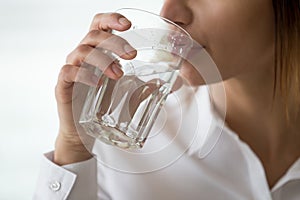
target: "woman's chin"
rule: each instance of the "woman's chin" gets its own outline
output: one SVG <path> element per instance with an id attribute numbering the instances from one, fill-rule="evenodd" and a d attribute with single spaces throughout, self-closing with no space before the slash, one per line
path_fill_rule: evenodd
<path id="1" fill-rule="evenodd" d="M 184 84 L 186 85 L 193 86 L 205 85 L 206 84 L 204 80 L 200 74 L 191 64 L 186 61 L 185 61 L 182 66 L 180 70 L 180 75 Z"/>

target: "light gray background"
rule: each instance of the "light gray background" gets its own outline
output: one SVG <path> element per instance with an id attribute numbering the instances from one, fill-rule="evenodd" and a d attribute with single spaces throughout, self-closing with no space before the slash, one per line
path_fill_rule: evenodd
<path id="1" fill-rule="evenodd" d="M 59 71 L 65 60 L 66 55 L 74 48 L 87 32 L 92 18 L 98 12 L 110 12 L 122 7 L 136 7 L 159 13 L 163 0 L 142 1 L 138 0 L 116 0 L 112 1 L 102 0 L 78 0 L 68 1 L 54 0 L 50 1 L 40 0 L 1 0 L 0 5 L 0 87 L 1 91 L 0 108 L 0 200 L 19 200 L 31 199 L 36 183 L 41 157 L 43 153 L 53 150 L 54 143 L 58 128 L 58 119 L 56 111 L 56 104 L 54 94 L 54 89 Z"/>

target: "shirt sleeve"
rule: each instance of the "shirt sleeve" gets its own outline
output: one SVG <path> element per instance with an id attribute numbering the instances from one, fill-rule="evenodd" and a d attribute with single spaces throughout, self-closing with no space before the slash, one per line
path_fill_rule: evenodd
<path id="1" fill-rule="evenodd" d="M 44 154 L 41 164 L 40 172 L 38 177 L 36 189 L 34 193 L 33 200 L 41 200 L 39 199 L 47 200 L 80 200 L 84 199 L 95 200 L 97 199 L 97 161 L 93 158 L 85 161 L 67 165 L 59 166 L 52 162 L 53 158 L 53 151 L 48 153 Z"/>

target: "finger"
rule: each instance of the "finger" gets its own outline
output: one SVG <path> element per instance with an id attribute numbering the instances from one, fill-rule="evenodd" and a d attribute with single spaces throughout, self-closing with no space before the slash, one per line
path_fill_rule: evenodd
<path id="1" fill-rule="evenodd" d="M 64 65 L 61 69 L 59 74 L 57 83 L 55 89 L 55 95 L 58 103 L 59 102 L 65 104 L 67 104 L 71 102 L 72 100 L 72 94 L 74 82 L 77 71 L 79 67 L 70 65 Z"/>
<path id="2" fill-rule="evenodd" d="M 91 30 L 80 43 L 82 45 L 88 45 L 94 47 L 100 48 L 101 49 L 105 49 L 109 51 L 114 53 L 124 59 L 133 59 L 136 55 L 137 53 L 135 49 L 124 39 L 116 35 L 114 35 L 110 33 L 98 30 Z"/>
<path id="3" fill-rule="evenodd" d="M 94 48 L 88 45 L 80 45 L 68 55 L 66 61 L 67 64 L 79 66 L 83 63 L 87 55 L 89 55 L 94 49 Z"/>
<path id="4" fill-rule="evenodd" d="M 77 66 L 69 65 L 67 64 L 62 67 L 59 74 L 57 87 L 60 89 L 68 89 L 72 86 L 75 81 L 75 78 L 77 73 L 79 69 L 79 67 Z"/>
<path id="5" fill-rule="evenodd" d="M 121 77 L 123 75 L 123 71 L 122 71 L 118 62 L 113 60 L 113 59 L 104 53 L 99 50 L 89 46 L 90 45 L 80 45 L 72 52 L 71 52 L 67 58 L 67 64 L 72 65 L 81 66 L 84 64 L 88 64 L 97 67 L 107 76 L 113 79 L 117 79 Z"/>
<path id="6" fill-rule="evenodd" d="M 130 28 L 131 24 L 131 22 L 122 15 L 118 13 L 100 13 L 96 15 L 95 15 L 91 25 L 90 28 L 90 30 L 100 30 L 109 31 L 111 30 L 124 31 Z"/>
<path id="7" fill-rule="evenodd" d="M 75 65 L 77 66 L 81 66 L 82 64 L 87 63 L 91 65 L 99 67 L 102 70 L 100 71 L 104 71 L 106 67 L 110 65 L 114 60 L 99 49 L 94 48 L 88 45 L 83 44 L 81 45 L 80 45 L 73 51 L 67 56 L 67 64 Z"/>
<path id="8" fill-rule="evenodd" d="M 93 49 L 86 57 L 84 60 L 84 62 L 90 65 L 94 66 L 98 68 L 107 76 L 113 79 L 117 79 L 121 77 L 123 74 L 123 70 L 122 72 L 121 67 L 117 60 L 112 60 L 114 59 L 98 49 Z"/>
<path id="9" fill-rule="evenodd" d="M 70 65 L 66 64 L 68 65 L 64 65 L 61 70 L 58 79 L 58 83 L 57 85 L 62 89 L 67 89 L 73 86 L 74 82 L 80 82 L 86 84 L 86 85 L 95 86 L 98 84 L 98 78 L 96 75 L 89 71 L 83 68 L 77 67 L 79 66 Z"/>
<path id="10" fill-rule="evenodd" d="M 102 84 L 101 77 L 96 76 L 94 73 L 89 70 L 82 67 L 80 68 L 79 68 L 75 78 L 75 82 L 79 82 L 93 87 L 98 86 Z"/>

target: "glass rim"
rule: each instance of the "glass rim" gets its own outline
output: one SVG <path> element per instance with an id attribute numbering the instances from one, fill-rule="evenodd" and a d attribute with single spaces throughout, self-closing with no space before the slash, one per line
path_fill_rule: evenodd
<path id="1" fill-rule="evenodd" d="M 184 29 L 180 26 L 174 22 L 168 19 L 157 14 L 150 11 L 144 10 L 139 8 L 123 7 L 125 8 L 120 8 L 114 11 L 117 13 L 119 12 L 117 11 L 126 10 L 131 10 L 147 13 L 155 16 L 158 17 L 163 20 L 166 21 L 166 22 L 171 24 L 177 28 L 185 34 L 191 39 L 192 42 L 193 40 L 190 34 Z M 120 12 L 119 14 L 121 14 Z"/>

